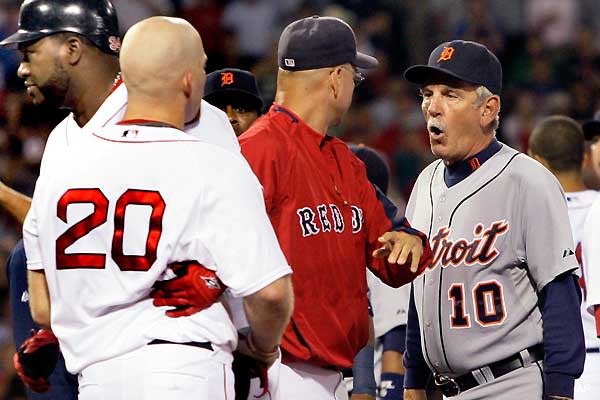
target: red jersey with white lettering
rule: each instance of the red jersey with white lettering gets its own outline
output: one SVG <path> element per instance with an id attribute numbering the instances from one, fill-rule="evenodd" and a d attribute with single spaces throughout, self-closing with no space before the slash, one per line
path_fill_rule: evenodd
<path id="1" fill-rule="evenodd" d="M 284 359 L 306 361 L 319 365 L 337 368 L 350 368 L 354 357 L 368 340 L 368 323 L 366 275 L 365 264 L 383 281 L 396 287 L 406 284 L 415 277 L 407 266 L 392 265 L 372 257 L 371 253 L 381 245 L 376 239 L 389 230 L 405 230 L 416 234 L 404 217 L 398 215 L 395 206 L 368 181 L 364 165 L 339 139 L 316 132 L 289 110 L 275 103 L 268 113 L 255 122 L 240 138 L 242 152 L 262 185 L 267 211 L 287 260 L 294 272 L 293 279 L 295 306 L 290 325 L 286 329 L 281 347 Z M 421 260 L 422 266 L 428 261 L 428 248 Z"/>
<path id="2" fill-rule="evenodd" d="M 51 301 L 51 322 L 70 372 L 77 373 L 91 364 L 127 353 L 157 339 L 178 343 L 191 342 L 210 342 L 228 354 L 236 345 L 236 331 L 224 307 L 219 302 L 189 317 L 173 318 L 165 316 L 165 307 L 154 307 L 149 293 L 155 281 L 174 277 L 168 265 L 178 261 L 194 260 L 213 270 L 234 295 L 242 297 L 252 294 L 291 271 L 282 253 L 266 213 L 259 183 L 242 156 L 203 142 L 197 138 L 173 128 L 131 125 L 113 125 L 94 132 L 78 143 L 77 150 L 70 157 L 48 165 L 52 168 L 38 179 L 28 222 L 36 215 L 37 221 L 24 225 L 24 239 L 29 270 L 44 269 Z"/>

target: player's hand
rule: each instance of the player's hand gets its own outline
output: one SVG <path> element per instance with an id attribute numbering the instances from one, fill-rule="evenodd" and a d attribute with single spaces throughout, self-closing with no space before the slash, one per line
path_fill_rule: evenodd
<path id="1" fill-rule="evenodd" d="M 252 337 L 252 330 L 245 336 L 239 333 L 238 345 L 236 349 L 239 353 L 246 355 L 252 358 L 260 361 L 264 363 L 268 369 L 277 359 L 279 355 L 279 346 L 275 346 L 274 348 L 270 349 L 260 349 L 256 346 Z"/>
<path id="2" fill-rule="evenodd" d="M 259 386 L 264 390 L 255 398 L 261 398 L 269 392 L 268 366 L 263 362 L 238 351 L 234 351 L 233 356 L 232 369 L 234 376 L 236 399 L 242 399 L 246 400 L 249 396 L 250 387 L 250 383 L 253 378 L 259 378 Z"/>
<path id="3" fill-rule="evenodd" d="M 174 317 L 188 316 L 203 310 L 209 307 L 217 301 L 224 291 L 226 287 L 219 279 L 213 271 L 194 261 L 175 263 L 169 265 L 177 277 L 170 280 L 156 282 L 153 289 L 150 294 L 153 299 L 153 305 L 158 307 L 163 306 L 175 307 L 166 311 L 166 315 L 170 317 Z"/>
<path id="4" fill-rule="evenodd" d="M 24 341 L 19 350 L 13 357 L 13 363 L 16 371 L 19 377 L 29 389 L 35 392 L 41 393 L 48 392 L 50 385 L 48 378 L 53 371 L 58 360 L 59 352 L 59 347 L 58 340 L 50 330 L 42 329 L 37 332 L 32 330 L 31 337 Z"/>
<path id="5" fill-rule="evenodd" d="M 411 259 L 411 272 L 417 273 L 420 259 L 423 253 L 423 242 L 421 237 L 401 231 L 392 231 L 382 235 L 377 240 L 384 245 L 372 253 L 373 257 L 381 259 L 386 257 L 389 263 L 396 263 L 402 265 L 406 263 L 410 255 Z"/>
<path id="6" fill-rule="evenodd" d="M 404 400 L 427 400 L 426 390 L 410 389 L 405 389 L 404 392 Z"/>

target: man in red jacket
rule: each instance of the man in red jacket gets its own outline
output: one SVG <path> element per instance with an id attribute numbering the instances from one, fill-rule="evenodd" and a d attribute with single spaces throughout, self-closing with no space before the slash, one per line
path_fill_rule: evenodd
<path id="1" fill-rule="evenodd" d="M 338 124 L 350 106 L 354 87 L 363 79 L 356 68 L 374 68 L 378 64 L 375 58 L 357 52 L 355 36 L 349 25 L 337 18 L 315 16 L 293 22 L 282 32 L 278 50 L 279 66 L 276 99 L 269 112 L 259 119 L 239 138 L 243 154 L 262 184 L 267 211 L 287 260 L 293 269 L 295 309 L 281 344 L 282 360 L 268 370 L 272 400 L 313 400 L 345 398 L 340 369 L 351 367 L 354 357 L 366 343 L 369 335 L 367 292 L 365 264 L 386 284 L 397 287 L 412 281 L 430 263 L 430 252 L 425 235 L 413 229 L 390 201 L 368 181 L 364 165 L 343 142 L 326 134 L 329 128 Z"/>
<path id="2" fill-rule="evenodd" d="M 332 399 L 339 377 L 338 369 L 351 367 L 354 356 L 367 342 L 368 328 L 365 264 L 386 284 L 397 287 L 412 281 L 418 265 L 425 266 L 428 260 L 426 237 L 411 228 L 405 219 L 397 216 L 397 210 L 389 200 L 369 183 L 364 166 L 340 140 L 327 135 L 328 128 L 338 124 L 350 105 L 354 88 L 363 78 L 355 69 L 377 67 L 377 59 L 357 52 L 355 38 L 351 28 L 344 21 L 329 17 L 310 17 L 291 23 L 281 34 L 278 51 L 279 68 L 276 99 L 269 112 L 240 137 L 242 151 L 263 186 L 267 210 L 287 260 L 294 270 L 295 310 L 282 342 L 282 365 L 276 396 L 287 399 Z M 412 264 L 412 272 L 403 264 Z"/>

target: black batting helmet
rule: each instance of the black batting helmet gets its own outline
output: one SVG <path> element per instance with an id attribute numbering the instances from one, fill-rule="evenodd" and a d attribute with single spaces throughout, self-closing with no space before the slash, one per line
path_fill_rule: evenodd
<path id="1" fill-rule="evenodd" d="M 0 46 L 15 46 L 20 43 L 38 40 L 45 36 L 63 32 L 72 32 L 81 35 L 89 40 L 101 50 L 109 54 L 118 54 L 120 43 L 117 15 L 114 7 L 109 0 L 26 0 L 21 4 L 19 19 L 19 31 L 0 42 Z"/>

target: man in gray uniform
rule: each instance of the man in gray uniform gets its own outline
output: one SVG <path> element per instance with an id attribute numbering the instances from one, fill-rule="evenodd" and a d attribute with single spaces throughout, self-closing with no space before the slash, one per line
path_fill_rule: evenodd
<path id="1" fill-rule="evenodd" d="M 425 389 L 430 373 L 447 398 L 464 400 L 483 399 L 505 400 L 572 399 L 574 381 L 583 371 L 585 351 L 580 313 L 581 293 L 574 272 L 578 266 L 564 197 L 559 183 L 541 164 L 495 140 L 499 120 L 502 68 L 495 55 L 478 43 L 456 40 L 439 45 L 431 54 L 427 65 L 412 66 L 404 73 L 407 80 L 420 85 L 423 114 L 427 124 L 432 152 L 441 159 L 432 163 L 420 174 L 409 200 L 406 215 L 416 229 L 428 233 L 434 257 L 431 267 L 412 284 L 407 330 L 405 399 L 426 399 Z"/>

